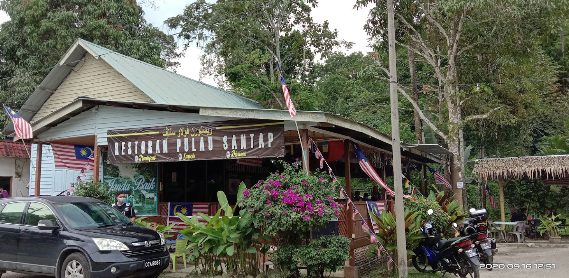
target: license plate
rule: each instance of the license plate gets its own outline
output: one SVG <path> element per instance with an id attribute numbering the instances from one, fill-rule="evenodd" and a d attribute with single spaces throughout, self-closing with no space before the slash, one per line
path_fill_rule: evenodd
<path id="1" fill-rule="evenodd" d="M 491 244 L 489 243 L 481 243 L 481 248 L 484 250 L 489 249 L 491 248 Z"/>
<path id="2" fill-rule="evenodd" d="M 464 252 L 466 253 L 468 257 L 473 257 L 477 256 L 477 252 L 475 250 L 471 249 L 467 250 Z"/>
<path id="3" fill-rule="evenodd" d="M 144 268 L 152 268 L 161 266 L 161 259 L 156 259 L 154 260 L 149 260 L 144 262 Z"/>

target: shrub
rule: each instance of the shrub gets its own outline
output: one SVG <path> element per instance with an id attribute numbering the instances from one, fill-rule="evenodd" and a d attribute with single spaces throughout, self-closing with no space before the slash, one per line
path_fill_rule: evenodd
<path id="1" fill-rule="evenodd" d="M 260 181 L 250 189 L 244 191 L 244 209 L 251 213 L 255 227 L 261 229 L 263 233 L 285 241 L 303 238 L 310 230 L 322 226 L 331 220 L 338 217 L 340 210 L 339 206 L 333 199 L 339 188 L 337 183 L 333 183 L 327 174 L 317 172 L 307 176 L 298 165 L 283 163 L 284 171 L 273 173 L 264 181 Z"/>
<path id="2" fill-rule="evenodd" d="M 97 199 L 105 203 L 110 204 L 114 203 L 114 198 L 107 184 L 103 182 L 86 181 L 82 182 L 84 181 L 74 184 L 75 190 L 75 196 L 89 197 Z"/>

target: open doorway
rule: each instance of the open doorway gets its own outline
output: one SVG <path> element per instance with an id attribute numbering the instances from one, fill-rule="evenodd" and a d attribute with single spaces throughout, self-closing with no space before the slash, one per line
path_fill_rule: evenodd
<path id="1" fill-rule="evenodd" d="M 9 196 L 12 196 L 12 192 L 11 185 L 12 177 L 0 177 L 0 187 L 9 192 Z"/>

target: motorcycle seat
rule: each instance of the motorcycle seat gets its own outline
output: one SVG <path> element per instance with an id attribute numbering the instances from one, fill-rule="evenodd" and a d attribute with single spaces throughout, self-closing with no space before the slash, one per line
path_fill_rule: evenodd
<path id="1" fill-rule="evenodd" d="M 461 238 L 459 237 L 455 238 L 452 238 L 440 241 L 437 247 L 437 249 L 442 250 L 447 248 L 451 246 L 453 242 Z"/>

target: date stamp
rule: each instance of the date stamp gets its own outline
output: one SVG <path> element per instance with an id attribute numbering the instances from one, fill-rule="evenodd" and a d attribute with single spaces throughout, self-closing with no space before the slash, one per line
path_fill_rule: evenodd
<path id="1" fill-rule="evenodd" d="M 494 263 L 492 264 L 480 264 L 480 269 L 488 269 L 509 270 L 553 270 L 557 267 L 555 263 Z"/>

